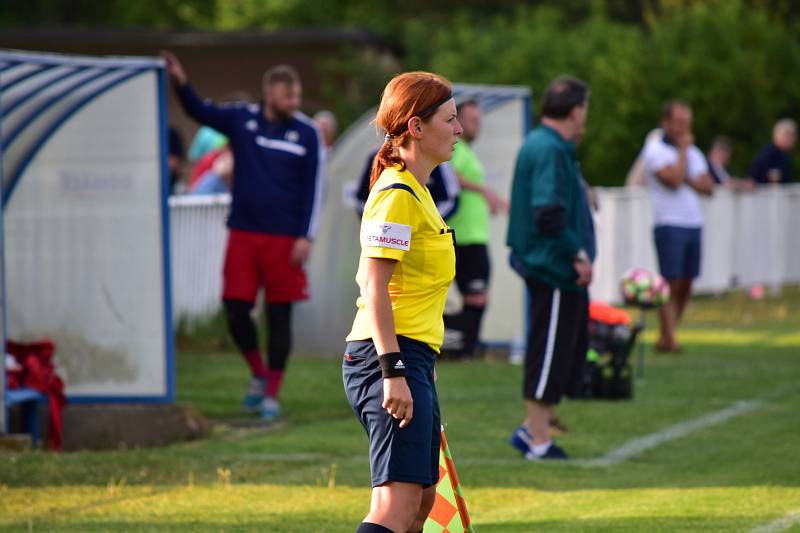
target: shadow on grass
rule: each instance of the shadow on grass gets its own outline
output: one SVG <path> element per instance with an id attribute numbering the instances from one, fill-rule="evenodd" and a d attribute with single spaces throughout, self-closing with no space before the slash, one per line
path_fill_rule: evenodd
<path id="1" fill-rule="evenodd" d="M 764 401 L 762 408 L 662 444 L 617 465 L 603 468 L 589 468 L 575 464 L 546 464 L 525 462 L 508 444 L 508 437 L 524 415 L 520 394 L 521 369 L 496 361 L 441 364 L 438 386 L 448 438 L 465 487 L 509 486 L 553 491 L 591 488 L 745 486 L 760 484 L 800 487 L 800 462 L 789 460 L 800 446 L 800 434 L 793 430 L 800 405 L 800 391 Z M 0 483 L 13 487 L 84 484 L 105 485 L 110 478 L 125 477 L 128 484 L 184 484 L 189 476 L 196 476 L 197 483 L 214 483 L 218 467 L 231 469 L 234 482 L 316 485 L 333 463 L 338 466 L 337 484 L 368 487 L 367 440 L 343 395 L 339 360 L 298 358 L 291 361 L 283 392 L 284 425 L 270 430 L 239 428 L 217 431 L 211 438 L 162 448 L 100 452 L 0 454 Z M 740 400 L 760 398 L 789 384 L 800 383 L 797 349 L 771 347 L 755 353 L 752 346 L 710 345 L 690 346 L 689 354 L 679 357 L 648 356 L 646 382 L 637 385 L 632 402 L 568 401 L 558 407 L 559 416 L 572 430 L 557 441 L 576 459 L 596 458 L 630 440 L 723 409 Z M 197 406 L 205 415 L 225 421 L 256 420 L 243 417 L 239 406 L 247 381 L 246 367 L 235 353 L 183 353 L 178 359 L 179 401 Z"/>
<path id="2" fill-rule="evenodd" d="M 280 520 L 242 520 L 237 522 L 219 521 L 193 521 L 177 522 L 155 521 L 94 520 L 78 519 L 67 522 L 39 520 L 24 521 L 0 527 L 0 531 L 19 531 L 23 529 L 85 532 L 134 531 L 190 531 L 194 532 L 253 531 L 276 533 L 304 533 L 315 531 L 330 533 L 353 533 L 361 518 L 339 519 L 315 513 L 291 514 Z M 728 533 L 745 532 L 762 523 L 749 516 L 711 516 L 707 517 L 657 516 L 649 517 L 594 519 L 576 519 L 506 522 L 497 523 L 479 522 L 472 524 L 479 533 L 598 532 L 681 532 L 723 532 Z"/>
<path id="3" fill-rule="evenodd" d="M 607 532 L 611 533 L 628 532 L 634 533 L 663 531 L 668 532 L 723 532 L 728 533 L 747 532 L 758 523 L 751 517 L 742 516 L 710 517 L 659 516 L 653 517 L 595 519 L 574 519 L 521 522 L 481 523 L 474 526 L 482 533 L 514 533 L 593 532 Z"/>

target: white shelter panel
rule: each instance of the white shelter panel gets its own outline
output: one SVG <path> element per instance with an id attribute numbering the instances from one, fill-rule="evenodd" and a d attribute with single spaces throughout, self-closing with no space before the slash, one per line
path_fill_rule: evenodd
<path id="1" fill-rule="evenodd" d="M 4 104 L 26 98 L 17 108 L 25 120 L 3 123 L 3 155 L 7 336 L 22 341 L 46 337 L 56 341 L 56 363 L 71 398 L 127 399 L 144 398 L 166 399 L 171 393 L 171 324 L 167 315 L 169 292 L 165 269 L 166 248 L 163 201 L 162 105 L 157 60 L 137 62 L 135 66 L 124 61 L 73 62 L 63 56 L 43 56 L 49 61 L 65 64 L 46 73 L 50 82 L 55 72 L 63 72 L 62 80 L 41 90 L 33 80 L 16 83 L 17 92 L 2 94 Z M 81 75 L 67 76 L 77 64 Z"/>

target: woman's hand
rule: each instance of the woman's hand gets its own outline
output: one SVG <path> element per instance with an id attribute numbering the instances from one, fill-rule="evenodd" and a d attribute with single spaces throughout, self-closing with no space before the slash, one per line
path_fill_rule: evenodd
<path id="1" fill-rule="evenodd" d="M 413 415 L 413 399 L 405 377 L 383 378 L 384 399 L 382 405 L 393 418 L 400 420 L 399 428 L 405 428 L 410 422 Z"/>

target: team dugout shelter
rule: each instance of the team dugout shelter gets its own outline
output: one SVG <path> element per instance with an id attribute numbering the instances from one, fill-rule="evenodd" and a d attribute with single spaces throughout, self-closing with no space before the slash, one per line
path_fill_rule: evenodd
<path id="1" fill-rule="evenodd" d="M 68 399 L 73 402 L 172 402 L 175 396 L 173 335 L 170 307 L 166 93 L 165 71 L 160 60 L 149 58 L 97 58 L 0 50 L 0 157 L 2 202 L 0 251 L 2 278 L 0 285 L 0 337 L 23 341 L 50 337 L 56 344 L 57 372 L 64 378 Z M 0 384 L 0 431 L 7 431 L 7 392 L 4 371 Z"/>

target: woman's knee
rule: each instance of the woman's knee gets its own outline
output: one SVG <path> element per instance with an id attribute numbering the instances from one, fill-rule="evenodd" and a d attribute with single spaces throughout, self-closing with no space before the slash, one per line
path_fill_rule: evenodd
<path id="1" fill-rule="evenodd" d="M 423 490 L 420 504 L 416 515 L 408 530 L 408 531 L 413 532 L 422 531 L 425 523 L 433 507 L 435 501 L 436 489 L 435 485 Z"/>
<path id="2" fill-rule="evenodd" d="M 374 488 L 371 508 L 366 521 L 378 523 L 397 531 L 408 531 L 416 520 L 419 514 L 423 500 L 423 490 L 421 485 L 409 483 L 391 482 L 385 485 Z"/>

